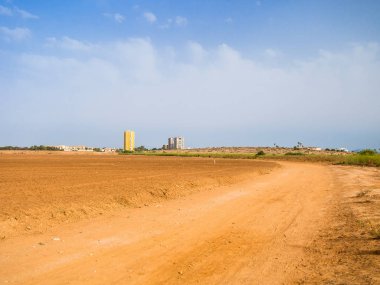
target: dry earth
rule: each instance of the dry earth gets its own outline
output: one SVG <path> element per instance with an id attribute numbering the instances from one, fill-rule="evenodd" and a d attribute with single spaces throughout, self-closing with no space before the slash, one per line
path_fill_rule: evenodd
<path id="1" fill-rule="evenodd" d="M 32 155 L 4 154 L 0 157 L 1 173 L 0 179 L 2 224 L 5 237 L 0 243 L 0 284 L 380 284 L 380 240 L 376 238 L 376 230 L 380 223 L 380 170 L 375 168 L 341 167 L 315 164 L 284 162 L 277 163 L 243 160 L 217 160 L 215 164 L 213 159 L 132 157 L 113 156 L 38 154 Z M 65 219 L 52 218 L 50 226 L 38 231 L 20 229 L 30 215 L 40 223 L 48 223 L 51 212 L 56 213 L 56 206 L 76 212 L 78 207 L 95 210 L 82 216 L 64 215 Z M 17 216 L 22 222 L 9 226 L 8 216 Z M 115 195 L 123 195 L 128 203 L 113 203 Z M 168 194 L 157 194 L 165 185 Z M 149 200 L 146 206 L 138 208 L 145 199 Z M 157 183 L 156 192 L 150 189 Z M 102 200 L 107 207 L 100 207 Z M 103 208 L 103 215 L 96 214 Z"/>
<path id="2" fill-rule="evenodd" d="M 2 151 L 0 155 L 0 239 L 31 233 L 41 233 L 58 224 L 67 223 L 106 214 L 113 211 L 125 208 L 146 206 L 157 201 L 177 198 L 202 190 L 211 190 L 224 185 L 228 185 L 266 173 L 277 166 L 273 163 L 261 163 L 254 161 L 220 160 L 196 158 L 191 159 L 172 157 L 123 156 L 115 154 L 88 153 L 78 152 L 71 153 L 65 152 L 27 152 Z"/>

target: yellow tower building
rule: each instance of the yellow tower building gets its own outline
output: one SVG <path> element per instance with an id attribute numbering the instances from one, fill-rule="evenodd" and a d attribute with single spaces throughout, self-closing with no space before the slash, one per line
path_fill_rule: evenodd
<path id="1" fill-rule="evenodd" d="M 124 151 L 134 151 L 135 147 L 135 132 L 130 130 L 128 130 L 124 132 Z"/>

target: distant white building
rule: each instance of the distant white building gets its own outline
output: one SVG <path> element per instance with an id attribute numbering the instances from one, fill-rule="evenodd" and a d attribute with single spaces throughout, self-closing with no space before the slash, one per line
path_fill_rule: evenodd
<path id="1" fill-rule="evenodd" d="M 100 150 L 103 152 L 116 152 L 116 150 L 118 149 L 114 148 L 105 147 Z"/>
<path id="2" fill-rule="evenodd" d="M 320 151 L 323 149 L 320 147 L 311 147 L 308 149 L 315 151 Z"/>
<path id="3" fill-rule="evenodd" d="M 93 148 L 91 147 L 87 147 L 83 145 L 75 146 L 70 146 L 60 145 L 56 147 L 59 149 L 65 151 L 93 151 Z"/>
<path id="4" fill-rule="evenodd" d="M 168 142 L 167 149 L 185 149 L 185 144 L 184 137 L 170 137 L 172 138 L 168 138 Z M 166 146 L 167 145 L 165 145 L 164 150 Z"/>
<path id="5" fill-rule="evenodd" d="M 174 142 L 175 149 L 183 149 L 185 148 L 185 144 L 184 139 L 183 137 L 175 137 Z"/>
<path id="6" fill-rule="evenodd" d="M 168 149 L 175 149 L 175 144 L 174 143 L 175 141 L 173 137 L 169 137 L 171 138 L 168 138 Z"/>

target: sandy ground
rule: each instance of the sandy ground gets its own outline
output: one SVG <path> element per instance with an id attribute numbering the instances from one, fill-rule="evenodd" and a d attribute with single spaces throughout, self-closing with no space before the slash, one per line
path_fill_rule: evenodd
<path id="1" fill-rule="evenodd" d="M 126 156 L 114 154 L 71 152 L 6 152 L 0 152 L 0 239 L 6 239 L 14 236 L 43 233 L 48 229 L 63 223 L 70 223 L 103 215 L 126 208 L 147 206 L 152 203 L 173 199 L 201 191 L 211 191 L 225 185 L 231 185 L 237 182 L 253 178 L 258 175 L 268 173 L 276 167 L 276 163 L 260 163 L 250 160 L 217 160 L 205 158 L 156 157 L 136 156 Z"/>
<path id="2" fill-rule="evenodd" d="M 122 208 L 104 215 L 55 225 L 40 233 L 29 234 L 21 231 L 18 236 L 3 239 L 0 243 L 0 284 L 380 284 L 380 240 L 374 238 L 373 229 L 380 221 L 380 170 L 373 168 L 339 167 L 315 164 L 280 162 L 281 167 L 262 165 L 266 170 L 252 174 L 252 169 L 260 169 L 258 160 L 256 165 L 245 168 L 244 175 L 235 177 L 233 183 L 215 186 L 211 191 L 197 191 L 169 199 L 152 200 L 149 205 L 139 208 Z"/>

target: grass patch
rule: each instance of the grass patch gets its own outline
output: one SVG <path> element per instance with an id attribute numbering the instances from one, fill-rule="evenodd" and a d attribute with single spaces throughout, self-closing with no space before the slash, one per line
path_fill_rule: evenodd
<path id="1" fill-rule="evenodd" d="M 375 225 L 371 223 L 370 224 L 370 231 L 369 231 L 373 239 L 380 239 L 380 225 Z"/>
<path id="2" fill-rule="evenodd" d="M 252 153 L 244 153 L 200 152 L 176 152 L 154 151 L 147 151 L 137 152 L 119 153 L 122 155 L 135 155 L 158 156 L 166 156 L 189 157 L 219 158 L 240 159 L 255 159 L 257 158 L 264 159 L 292 161 L 309 162 L 321 162 L 340 165 L 352 165 L 369 166 L 380 167 L 380 154 L 375 153 L 370 155 L 364 154 L 308 154 L 300 152 L 290 152 L 283 154 L 273 154 L 265 153 L 260 151 L 256 154 Z"/>
<path id="3" fill-rule="evenodd" d="M 293 156 L 302 155 L 306 155 L 304 153 L 298 152 L 288 152 L 284 154 L 287 156 Z"/>
<path id="4" fill-rule="evenodd" d="M 361 155 L 370 155 L 370 156 L 378 154 L 377 153 L 377 151 L 372 149 L 366 149 L 362 150 L 358 153 Z"/>
<path id="5" fill-rule="evenodd" d="M 347 155 L 344 160 L 338 163 L 338 164 L 347 165 L 356 165 L 369 166 L 373 166 L 380 167 L 380 156 L 379 154 L 371 155 L 353 154 L 351 155 Z"/>
<path id="6" fill-rule="evenodd" d="M 380 154 L 369 155 L 353 154 L 330 154 L 332 155 L 324 154 L 309 154 L 288 153 L 281 155 L 274 155 L 265 157 L 268 158 L 278 160 L 294 161 L 315 162 L 322 162 L 334 164 L 339 165 L 352 165 L 367 166 L 380 167 Z"/>

